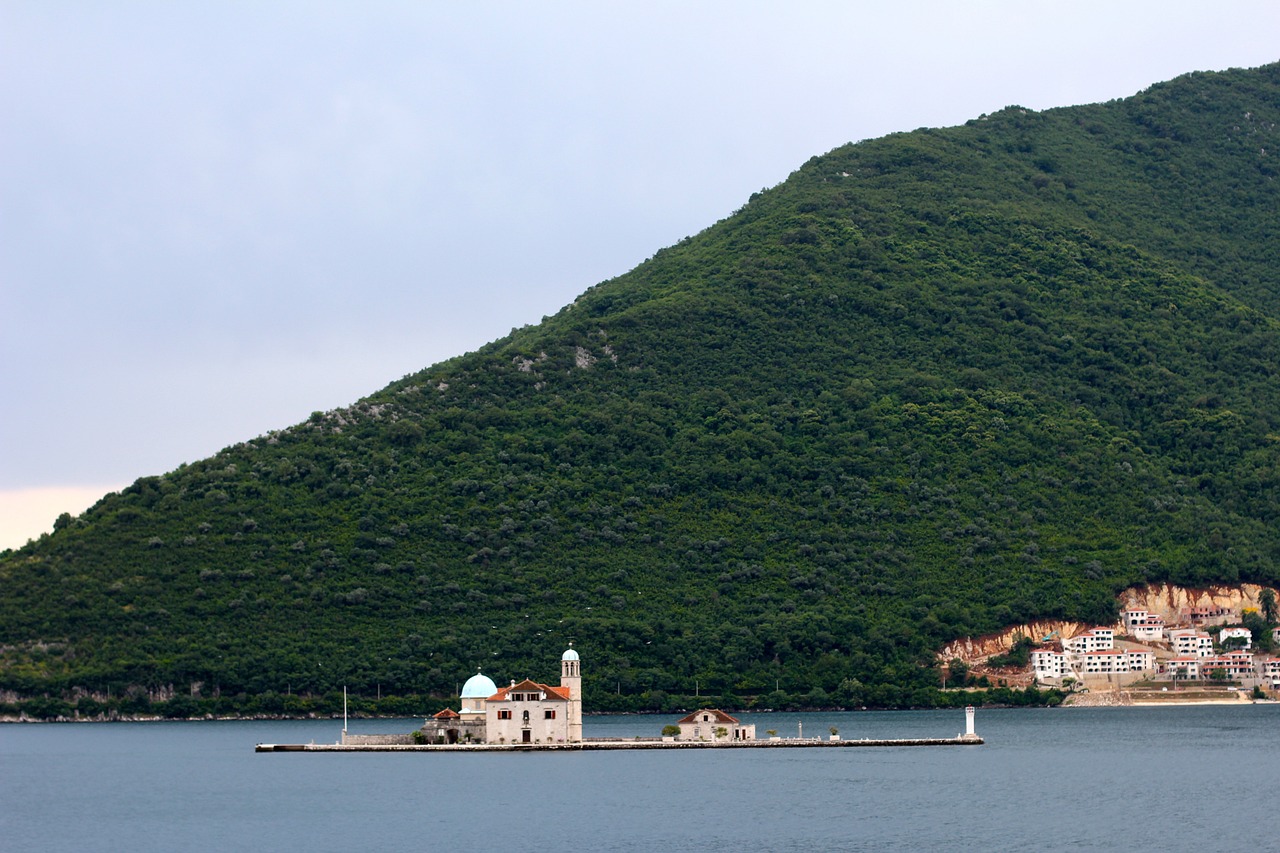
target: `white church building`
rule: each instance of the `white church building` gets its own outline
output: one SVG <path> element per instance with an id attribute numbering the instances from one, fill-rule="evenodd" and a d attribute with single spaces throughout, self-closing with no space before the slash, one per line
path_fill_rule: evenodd
<path id="1" fill-rule="evenodd" d="M 427 719 L 421 731 L 427 743 L 553 744 L 582 742 L 582 705 L 580 655 L 571 645 L 562 655 L 560 685 L 549 685 L 526 679 L 501 688 L 479 671 L 464 684 L 460 696 L 460 711 L 446 709 Z"/>

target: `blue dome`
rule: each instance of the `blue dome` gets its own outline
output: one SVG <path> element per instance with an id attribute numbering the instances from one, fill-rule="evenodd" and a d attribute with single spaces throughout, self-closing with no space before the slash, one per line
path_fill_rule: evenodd
<path id="1" fill-rule="evenodd" d="M 487 698 L 498 692 L 495 682 L 478 671 L 476 675 L 469 678 L 462 687 L 460 698 Z"/>
<path id="2" fill-rule="evenodd" d="M 571 648 L 570 648 L 564 652 L 562 656 L 562 661 L 576 661 L 580 659 L 578 652 Z"/>

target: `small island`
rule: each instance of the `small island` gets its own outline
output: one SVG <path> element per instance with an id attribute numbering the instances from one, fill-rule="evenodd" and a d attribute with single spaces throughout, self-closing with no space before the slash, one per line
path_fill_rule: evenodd
<path id="1" fill-rule="evenodd" d="M 560 685 L 550 685 L 527 678 L 500 689 L 479 670 L 462 688 L 458 710 L 447 708 L 425 719 L 421 727 L 409 733 L 377 734 L 349 734 L 345 724 L 339 741 L 333 744 L 257 744 L 256 752 L 445 751 L 490 751 L 741 748 L 845 747 L 978 745 L 984 743 L 974 730 L 974 707 L 966 707 L 966 730 L 952 738 L 872 739 L 844 740 L 833 727 L 828 738 L 782 738 L 772 731 L 766 740 L 757 739 L 754 725 L 744 723 L 720 709 L 701 708 L 664 727 L 659 737 L 611 738 L 584 738 L 582 731 L 581 657 L 572 646 L 562 654 Z"/>

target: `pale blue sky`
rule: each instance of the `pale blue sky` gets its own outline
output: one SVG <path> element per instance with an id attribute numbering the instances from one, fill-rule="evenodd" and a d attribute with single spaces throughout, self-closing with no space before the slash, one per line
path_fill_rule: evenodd
<path id="1" fill-rule="evenodd" d="M 277 3 L 72 2 L 0 0 L 0 501 L 0 547 L 16 545 L 105 492 L 370 393 L 388 382 L 550 315 L 593 284 L 624 272 L 658 250 L 726 216 L 758 189 L 781 182 L 808 158 L 849 141 L 925 126 L 953 125 L 1013 103 L 1039 109 L 1122 97 L 1187 71 L 1256 66 L 1279 59 L 1280 3 L 965 2 Z"/>

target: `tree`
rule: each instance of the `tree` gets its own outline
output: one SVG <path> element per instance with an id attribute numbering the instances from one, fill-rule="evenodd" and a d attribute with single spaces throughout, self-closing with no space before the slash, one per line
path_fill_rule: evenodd
<path id="1" fill-rule="evenodd" d="M 664 737 L 678 737 L 680 733 L 680 728 L 676 725 L 669 724 L 663 727 L 660 734 Z"/>
<path id="2" fill-rule="evenodd" d="M 990 656 L 987 661 L 988 665 L 994 667 L 1026 667 L 1030 660 L 1030 651 L 1036 645 L 1029 637 L 1023 636 L 1015 641 L 1008 652 Z"/>
<path id="3" fill-rule="evenodd" d="M 1268 624 L 1272 625 L 1276 624 L 1278 612 L 1277 605 L 1277 598 L 1275 592 L 1268 588 L 1261 591 L 1259 599 L 1263 617 Z"/>
<path id="4" fill-rule="evenodd" d="M 1271 652 L 1275 648 L 1270 624 L 1255 610 L 1249 609 L 1242 614 L 1241 622 L 1244 627 L 1250 630 L 1253 643 L 1260 651 Z"/>

